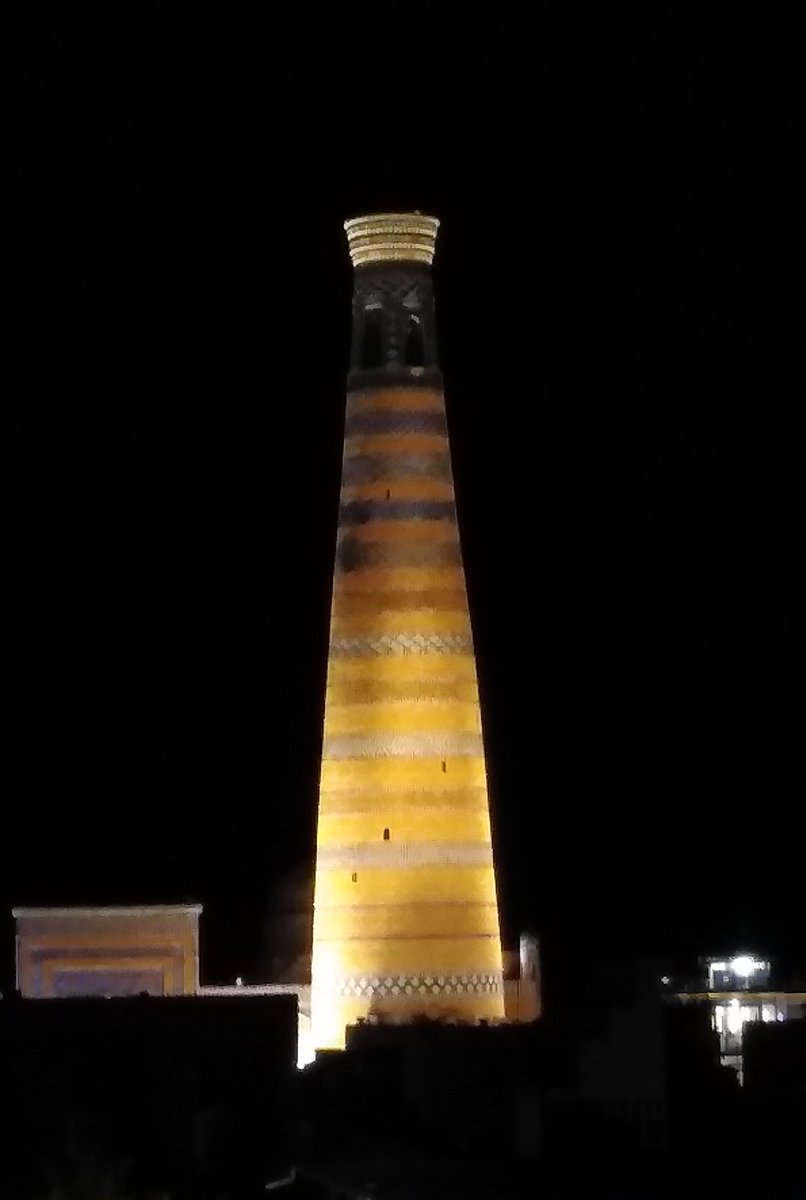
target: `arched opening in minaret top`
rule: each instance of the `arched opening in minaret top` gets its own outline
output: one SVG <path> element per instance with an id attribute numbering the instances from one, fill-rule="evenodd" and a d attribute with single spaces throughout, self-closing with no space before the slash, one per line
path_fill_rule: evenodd
<path id="1" fill-rule="evenodd" d="M 425 350 L 421 320 L 418 314 L 409 313 L 407 323 L 405 350 L 405 359 L 406 365 L 414 367 L 421 367 L 425 365 Z"/>
<path id="2" fill-rule="evenodd" d="M 380 305 L 370 305 L 365 309 L 364 317 L 361 364 L 364 369 L 380 368 L 383 364 L 383 345 L 382 312 Z"/>

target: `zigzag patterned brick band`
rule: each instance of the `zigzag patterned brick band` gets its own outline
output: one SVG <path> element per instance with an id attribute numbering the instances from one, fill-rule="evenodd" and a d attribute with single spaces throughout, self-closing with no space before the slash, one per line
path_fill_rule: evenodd
<path id="1" fill-rule="evenodd" d="M 330 653 L 334 656 L 393 655 L 420 654 L 467 654 L 473 650 L 469 639 L 460 635 L 418 634 L 412 635 L 398 634 L 396 635 L 385 635 L 375 638 L 336 638 L 330 642 Z"/>
<path id="2" fill-rule="evenodd" d="M 458 975 L 394 975 L 367 977 L 347 977 L 336 980 L 335 992 L 341 996 L 383 997 L 406 997 L 446 995 L 455 996 L 500 993 L 504 990 L 500 973 L 482 974 L 470 973 Z"/>

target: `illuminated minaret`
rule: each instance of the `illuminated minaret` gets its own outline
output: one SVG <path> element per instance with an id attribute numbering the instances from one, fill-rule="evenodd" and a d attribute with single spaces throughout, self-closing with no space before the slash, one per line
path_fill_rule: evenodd
<path id="1" fill-rule="evenodd" d="M 345 224 L 354 271 L 352 356 L 349 371 L 340 515 L 332 605 L 317 836 L 312 969 L 312 1033 L 315 1047 L 344 1047 L 345 1025 L 374 1014 L 391 1021 L 408 1021 L 419 1014 L 470 1021 L 503 1018 L 502 958 L 476 670 L 455 505 L 441 375 L 438 364 L 431 271 L 438 221 L 416 213 L 363 216 Z"/>

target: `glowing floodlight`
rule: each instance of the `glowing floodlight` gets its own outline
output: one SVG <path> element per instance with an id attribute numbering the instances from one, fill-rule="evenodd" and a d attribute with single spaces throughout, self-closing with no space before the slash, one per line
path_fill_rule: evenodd
<path id="1" fill-rule="evenodd" d="M 744 978 L 748 978 L 757 970 L 763 967 L 765 964 L 756 961 L 752 956 L 746 955 L 740 955 L 733 959 L 730 964 L 732 971 L 737 975 Z"/>

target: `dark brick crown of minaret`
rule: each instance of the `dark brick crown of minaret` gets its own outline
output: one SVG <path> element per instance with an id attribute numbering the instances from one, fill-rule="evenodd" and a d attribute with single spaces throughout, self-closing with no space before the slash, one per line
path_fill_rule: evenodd
<path id="1" fill-rule="evenodd" d="M 415 249 L 411 258 L 382 258 L 380 252 L 377 260 L 355 263 L 352 304 L 352 338 L 348 386 L 351 391 L 364 388 L 412 386 L 441 387 L 432 274 L 429 262 L 421 260 L 429 253 Z"/>

